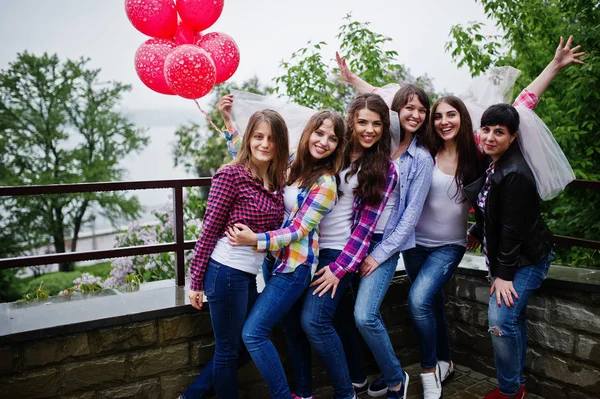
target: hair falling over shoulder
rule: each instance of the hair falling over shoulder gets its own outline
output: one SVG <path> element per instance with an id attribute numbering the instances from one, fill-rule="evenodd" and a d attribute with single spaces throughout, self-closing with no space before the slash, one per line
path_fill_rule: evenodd
<path id="1" fill-rule="evenodd" d="M 353 193 L 369 205 L 376 204 L 382 200 L 387 183 L 391 152 L 391 140 L 389 108 L 379 95 L 371 93 L 357 95 L 348 108 L 346 126 L 346 134 L 348 145 L 345 157 L 345 167 L 349 166 L 350 170 L 346 176 L 346 180 L 355 173 L 358 178 L 358 185 Z M 351 163 L 352 155 L 360 144 L 353 139 L 354 129 L 358 111 L 363 109 L 367 109 L 376 113 L 380 116 L 383 126 L 381 137 L 374 145 L 364 151 L 360 157 Z"/>

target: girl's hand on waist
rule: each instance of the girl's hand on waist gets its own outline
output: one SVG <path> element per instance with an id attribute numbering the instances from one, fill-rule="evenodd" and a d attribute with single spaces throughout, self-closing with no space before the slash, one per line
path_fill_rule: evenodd
<path id="1" fill-rule="evenodd" d="M 233 227 L 228 227 L 225 234 L 228 239 L 228 243 L 233 246 L 256 246 L 258 241 L 257 236 L 249 227 L 245 225 L 240 223 L 236 223 Z"/>

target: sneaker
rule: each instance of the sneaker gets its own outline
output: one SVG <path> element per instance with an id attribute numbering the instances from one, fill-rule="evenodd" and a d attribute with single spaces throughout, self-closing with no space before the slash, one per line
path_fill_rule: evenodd
<path id="1" fill-rule="evenodd" d="M 440 367 L 437 367 L 435 372 L 431 373 L 424 373 L 420 374 L 420 376 L 423 388 L 423 395 L 424 399 L 437 399 L 441 398 L 442 393 L 442 389 L 440 373 Z"/>
<path id="2" fill-rule="evenodd" d="M 516 395 L 512 396 L 508 396 L 501 393 L 499 388 L 485 396 L 484 399 L 526 399 L 526 390 L 524 385 L 521 385 L 519 390 Z"/>
<path id="3" fill-rule="evenodd" d="M 402 399 L 407 398 L 407 393 L 409 382 L 409 375 L 405 372 L 404 371 L 404 376 L 405 376 L 403 384 L 399 391 L 387 390 L 387 394 L 386 398 L 389 399 Z"/>
<path id="4" fill-rule="evenodd" d="M 299 396 L 294 393 L 291 393 L 291 398 L 294 399 L 314 399 L 314 396 L 304 397 Z"/>
<path id="5" fill-rule="evenodd" d="M 385 395 L 388 391 L 387 384 L 384 382 L 383 377 L 380 377 L 377 379 L 372 383 L 368 386 L 367 392 L 370 397 L 377 397 Z"/>
<path id="6" fill-rule="evenodd" d="M 361 383 L 352 383 L 355 393 L 357 396 L 363 393 L 367 392 L 367 391 L 369 387 L 368 380 L 366 377 L 365 380 Z"/>
<path id="7" fill-rule="evenodd" d="M 454 373 L 454 364 L 452 360 L 448 361 L 450 362 L 442 361 L 438 361 L 437 364 L 437 368 L 439 369 L 442 383 Z"/>

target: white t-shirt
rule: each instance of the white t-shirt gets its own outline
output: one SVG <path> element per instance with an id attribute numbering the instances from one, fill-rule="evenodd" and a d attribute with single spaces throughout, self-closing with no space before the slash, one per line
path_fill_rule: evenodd
<path id="1" fill-rule="evenodd" d="M 424 204 L 422 213 L 415 230 L 416 244 L 427 247 L 436 247 L 449 244 L 454 244 L 466 246 L 467 216 L 471 207 L 468 201 L 459 202 L 464 199 L 461 192 L 458 197 L 454 197 L 457 191 L 457 187 L 453 176 L 444 174 L 436 164 L 433 169 L 432 183 Z"/>
<path id="2" fill-rule="evenodd" d="M 389 197 L 384 209 L 381 214 L 375 229 L 374 234 L 383 234 L 391 213 L 399 196 L 400 190 L 400 182 L 398 181 L 394 190 L 390 193 L 390 197 Z M 392 160 L 392 164 L 394 165 L 397 175 L 400 176 L 400 156 L 396 160 Z"/>
<path id="3" fill-rule="evenodd" d="M 229 245 L 226 236 L 218 240 L 212 253 L 211 258 L 218 262 L 231 268 L 256 275 L 258 273 L 266 255 L 266 252 L 256 252 L 252 246 L 233 246 Z"/>
<path id="4" fill-rule="evenodd" d="M 337 189 L 343 193 L 334 207 L 320 222 L 319 227 L 321 234 L 319 238 L 319 248 L 323 249 L 325 248 L 330 249 L 343 250 L 350 238 L 351 234 L 354 196 L 353 191 L 358 186 L 358 179 L 357 174 L 354 174 L 347 183 L 345 178 L 349 168 L 340 171 L 340 183 Z"/>
<path id="5" fill-rule="evenodd" d="M 290 186 L 286 186 L 283 193 L 284 204 L 285 216 L 284 220 L 288 219 L 289 215 L 296 205 L 297 201 L 298 194 L 300 190 L 297 184 L 295 184 Z"/>

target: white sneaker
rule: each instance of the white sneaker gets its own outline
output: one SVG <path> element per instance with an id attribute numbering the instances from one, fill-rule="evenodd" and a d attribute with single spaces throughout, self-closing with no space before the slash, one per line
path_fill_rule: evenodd
<path id="1" fill-rule="evenodd" d="M 450 362 L 442 361 L 438 361 L 437 366 L 438 370 L 439 368 L 441 378 L 441 382 L 444 382 L 454 371 L 454 365 L 453 361 L 450 360 Z"/>
<path id="2" fill-rule="evenodd" d="M 420 376 L 423 388 L 423 399 L 437 399 L 441 398 L 442 392 L 442 387 L 440 375 L 440 369 L 441 368 L 437 367 L 435 373 L 424 373 L 420 374 Z"/>

